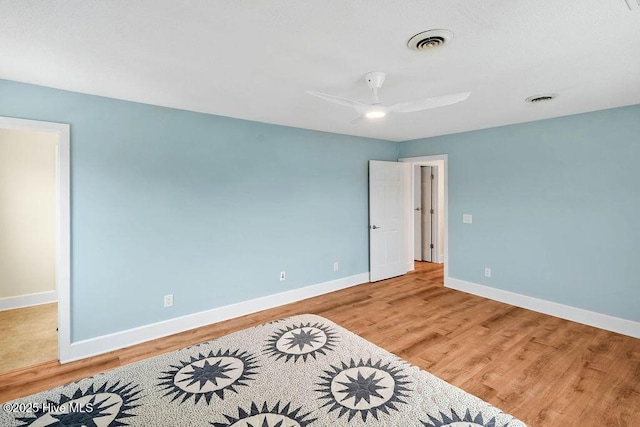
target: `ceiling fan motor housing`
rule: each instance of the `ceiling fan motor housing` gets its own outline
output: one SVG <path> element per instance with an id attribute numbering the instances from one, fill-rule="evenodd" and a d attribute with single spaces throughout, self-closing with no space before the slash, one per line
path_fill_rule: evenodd
<path id="1" fill-rule="evenodd" d="M 380 89 L 385 79 L 385 74 L 386 73 L 377 71 L 375 72 L 370 72 L 365 75 L 366 82 L 370 89 Z"/>

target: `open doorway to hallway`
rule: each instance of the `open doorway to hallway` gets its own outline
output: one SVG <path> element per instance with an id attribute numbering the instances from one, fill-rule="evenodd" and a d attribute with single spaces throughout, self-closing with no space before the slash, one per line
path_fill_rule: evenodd
<path id="1" fill-rule="evenodd" d="M 443 193 L 441 173 L 442 166 L 435 165 L 430 166 L 414 164 L 413 169 L 413 217 L 414 260 L 441 263 L 444 259 L 444 244 L 443 240 L 444 228 L 442 219 L 444 211 L 443 206 Z"/>
<path id="2" fill-rule="evenodd" d="M 57 332 L 58 324 L 56 271 L 57 267 L 56 218 L 57 190 L 56 186 L 58 134 L 51 132 L 0 127 L 0 329 L 0 373 L 58 359 Z"/>
<path id="3" fill-rule="evenodd" d="M 413 259 L 417 261 L 424 261 L 438 263 L 444 263 L 445 254 L 446 232 L 445 180 L 444 176 L 445 170 L 444 160 L 427 160 L 412 162 L 412 198 L 413 220 Z"/>
<path id="4" fill-rule="evenodd" d="M 412 175 L 410 192 L 411 196 L 411 203 L 406 207 L 412 209 L 413 221 L 409 221 L 406 235 L 410 236 L 411 242 L 408 248 L 416 271 L 421 271 L 432 268 L 442 276 L 441 283 L 448 275 L 448 226 L 447 222 L 448 208 L 448 189 L 447 178 L 448 156 L 444 154 L 399 159 L 399 161 L 411 164 Z M 428 227 L 428 234 L 424 229 Z"/>

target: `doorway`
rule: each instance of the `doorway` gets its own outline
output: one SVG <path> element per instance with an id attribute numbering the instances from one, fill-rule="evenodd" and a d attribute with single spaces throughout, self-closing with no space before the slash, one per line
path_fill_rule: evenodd
<path id="1" fill-rule="evenodd" d="M 448 245 L 447 209 L 448 198 L 447 177 L 448 155 L 441 155 L 425 156 L 399 159 L 400 162 L 410 163 L 412 172 L 411 188 L 412 200 L 411 207 L 413 214 L 413 220 L 408 225 L 406 234 L 413 237 L 411 260 L 417 263 L 422 262 L 430 256 L 433 263 L 444 264 L 444 279 L 448 278 Z M 432 191 L 424 197 L 425 192 L 423 186 Z M 430 201 L 431 207 L 423 203 L 423 199 Z M 433 177 L 429 186 L 429 181 L 431 174 Z M 426 209 L 429 215 L 422 214 Z M 426 232 L 428 227 L 430 233 Z M 429 250 L 424 252 L 423 248 Z M 422 255 L 427 252 L 426 257 Z M 433 215 L 430 214 L 433 208 Z"/>
<path id="2" fill-rule="evenodd" d="M 69 150 L 69 125 L 64 124 L 0 117 L 0 148 L 3 173 L 0 177 L 0 190 L 3 206 L 2 214 L 3 240 L 0 246 L 0 262 L 2 273 L 0 280 L 0 319 L 3 329 L 3 370 L 7 371 L 53 360 L 64 360 L 70 349 L 70 225 Z"/>
<path id="3" fill-rule="evenodd" d="M 439 192 L 438 185 L 439 181 L 438 176 L 438 166 L 413 165 L 413 194 L 414 232 L 413 236 L 414 246 L 414 261 L 439 262 L 440 258 L 439 253 L 439 236 L 442 234 L 439 226 L 439 219 L 438 198 Z"/>

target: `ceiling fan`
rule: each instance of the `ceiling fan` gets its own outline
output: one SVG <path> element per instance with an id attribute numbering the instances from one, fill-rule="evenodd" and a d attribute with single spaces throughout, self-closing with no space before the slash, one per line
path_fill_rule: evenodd
<path id="1" fill-rule="evenodd" d="M 445 106 L 461 102 L 465 100 L 470 96 L 470 92 L 466 92 L 455 94 L 429 98 L 420 100 L 398 103 L 389 107 L 382 105 L 378 96 L 378 91 L 382 86 L 385 79 L 385 72 L 370 72 L 365 75 L 365 79 L 368 86 L 373 92 L 373 102 L 369 104 L 363 103 L 345 98 L 313 91 L 307 91 L 307 93 L 325 100 L 331 102 L 355 109 L 359 115 L 351 121 L 354 122 L 364 118 L 371 119 L 381 118 L 392 112 L 401 113 L 407 113 Z"/>

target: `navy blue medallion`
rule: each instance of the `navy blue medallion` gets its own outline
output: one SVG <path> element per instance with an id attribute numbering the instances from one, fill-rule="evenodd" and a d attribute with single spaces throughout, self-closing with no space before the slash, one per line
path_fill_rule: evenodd
<path id="1" fill-rule="evenodd" d="M 428 415 L 430 419 L 430 422 L 420 421 L 424 427 L 501 427 L 496 422 L 495 416 L 484 421 L 482 413 L 472 416 L 468 408 L 465 414 L 462 418 L 451 408 L 451 417 L 442 412 L 441 411 L 438 418 Z M 502 427 L 508 427 L 508 423 L 501 426 Z"/>
<path id="2" fill-rule="evenodd" d="M 320 387 L 314 391 L 323 393 L 320 399 L 326 399 L 321 407 L 328 407 L 329 412 L 338 411 L 338 418 L 348 414 L 348 421 L 360 414 L 363 422 L 370 415 L 377 419 L 380 412 L 388 415 L 390 410 L 398 411 L 397 404 L 406 404 L 405 399 L 410 391 L 407 387 L 410 383 L 400 367 L 391 367 L 391 362 L 384 364 L 380 361 L 374 364 L 371 360 L 355 362 L 352 358 L 349 364 L 342 362 L 340 366 L 333 366 L 320 377 L 321 382 L 316 384 Z"/>
<path id="3" fill-rule="evenodd" d="M 296 363 L 301 357 L 304 363 L 308 357 L 316 358 L 317 354 L 326 355 L 326 352 L 334 349 L 338 339 L 338 334 L 331 328 L 320 323 L 309 323 L 296 324 L 280 329 L 270 336 L 265 347 L 264 352 L 271 356 L 275 356 L 277 361 L 284 357 L 285 362 L 292 360 Z"/>
<path id="4" fill-rule="evenodd" d="M 209 405 L 214 395 L 223 400 L 225 391 L 237 393 L 236 387 L 243 386 L 248 386 L 247 381 L 253 380 L 258 367 L 254 356 L 245 351 L 236 350 L 232 352 L 228 350 L 224 351 L 218 350 L 215 354 L 212 350 L 207 354 L 200 354 L 176 365 L 170 365 L 173 369 L 163 372 L 163 376 L 159 377 L 161 390 L 166 391 L 165 396 L 172 396 L 172 401 L 181 399 L 180 404 L 193 397 L 196 404 L 203 398 Z"/>
<path id="5" fill-rule="evenodd" d="M 301 407 L 292 410 L 290 402 L 282 407 L 280 401 L 270 408 L 266 401 L 260 407 L 254 403 L 246 410 L 241 407 L 238 408 L 238 416 L 223 415 L 227 421 L 220 423 L 216 422 L 210 423 L 215 427 L 306 427 L 316 420 L 315 418 L 310 418 L 310 413 L 301 412 Z"/>
<path id="6" fill-rule="evenodd" d="M 84 392 L 79 386 L 70 397 L 62 393 L 57 401 L 49 400 L 41 404 L 34 405 L 34 410 L 31 416 L 15 418 L 19 422 L 23 422 L 18 426 L 40 426 L 44 427 L 65 426 L 82 426 L 91 427 L 114 426 L 128 426 L 129 419 L 137 415 L 131 411 L 141 405 L 135 403 L 140 397 L 140 387 L 131 383 L 123 384 L 119 381 L 109 386 L 107 381 L 101 386 L 95 389 L 93 384 Z"/>

